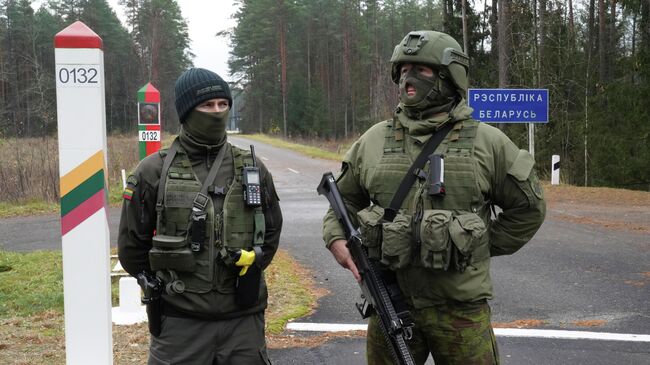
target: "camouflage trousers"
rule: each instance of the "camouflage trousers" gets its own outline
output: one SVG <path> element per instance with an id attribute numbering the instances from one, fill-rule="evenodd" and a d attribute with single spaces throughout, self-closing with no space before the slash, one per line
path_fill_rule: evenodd
<path id="1" fill-rule="evenodd" d="M 499 359 L 496 341 L 490 320 L 491 315 L 490 308 L 486 301 L 474 303 L 460 303 L 448 304 L 416 310 L 411 309 L 415 322 L 412 339 L 407 342 L 416 364 L 424 364 L 431 352 L 436 365 L 499 365 Z M 393 364 L 392 358 L 383 335 L 379 326 L 377 316 L 373 315 L 369 322 L 367 338 L 367 360 L 369 365 L 388 365 Z"/>

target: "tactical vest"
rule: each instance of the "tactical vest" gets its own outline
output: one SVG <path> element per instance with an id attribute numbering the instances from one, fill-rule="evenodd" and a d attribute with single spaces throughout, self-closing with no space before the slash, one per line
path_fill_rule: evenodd
<path id="1" fill-rule="evenodd" d="M 253 165 L 250 151 L 240 149 L 227 143 L 223 148 L 229 148 L 234 166 L 234 179 L 221 193 L 225 194 L 222 212 L 214 212 L 213 199 L 207 199 L 205 241 L 199 251 L 190 250 L 189 239 L 192 227 L 191 213 L 194 199 L 200 191 L 202 184 L 193 171 L 191 163 L 185 151 L 180 146 L 166 176 L 162 176 L 158 186 L 165 185 L 164 202 L 156 224 L 156 235 L 153 239 L 153 247 L 149 254 L 152 270 L 167 283 L 182 282 L 183 290 L 192 293 L 204 293 L 214 290 L 224 293 L 234 293 L 235 287 L 236 271 L 223 264 L 217 264 L 217 260 L 228 259 L 226 249 L 252 249 L 254 242 L 256 209 L 245 205 L 243 196 L 242 173 L 244 166 Z M 161 157 L 166 158 L 166 151 L 161 151 Z M 158 258 L 151 252 L 159 252 Z"/>
<path id="2" fill-rule="evenodd" d="M 484 201 L 477 179 L 474 158 L 474 141 L 479 123 L 471 119 L 457 122 L 434 153 L 444 155 L 444 184 L 447 193 L 443 196 L 428 196 L 428 184 L 421 178 L 413 185 L 398 214 L 392 222 L 382 222 L 383 207 L 388 207 L 392 198 L 413 162 L 407 139 L 406 131 L 397 118 L 387 123 L 382 157 L 376 166 L 368 187 L 373 205 L 357 214 L 370 255 L 381 259 L 384 264 L 396 270 L 412 265 L 434 270 L 447 270 L 454 269 L 461 272 L 471 263 L 489 258 L 487 227 L 489 223 L 489 205 Z M 428 177 L 429 165 L 428 161 L 422 170 Z"/>

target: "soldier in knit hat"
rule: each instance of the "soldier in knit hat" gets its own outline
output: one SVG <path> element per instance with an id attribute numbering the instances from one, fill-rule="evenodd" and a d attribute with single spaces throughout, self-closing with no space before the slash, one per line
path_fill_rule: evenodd
<path id="1" fill-rule="evenodd" d="M 126 271 L 137 279 L 144 291 L 143 301 L 147 304 L 151 337 L 149 364 L 269 364 L 264 335 L 264 311 L 267 305 L 267 291 L 263 271 L 270 263 L 277 249 L 282 225 L 282 217 L 271 174 L 259 160 L 254 161 L 251 151 L 239 149 L 227 142 L 226 125 L 232 102 L 229 85 L 214 72 L 200 68 L 190 68 L 179 77 L 175 86 L 175 105 L 181 124 L 180 133 L 171 146 L 142 160 L 132 175 L 127 179 L 118 238 L 119 259 Z"/>

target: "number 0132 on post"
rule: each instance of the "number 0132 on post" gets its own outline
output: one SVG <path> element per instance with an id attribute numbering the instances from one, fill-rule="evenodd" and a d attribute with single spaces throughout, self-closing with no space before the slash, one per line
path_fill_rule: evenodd
<path id="1" fill-rule="evenodd" d="M 64 64 L 62 65 L 57 65 L 56 70 L 56 79 L 57 87 L 100 87 L 101 80 L 100 75 L 100 65 L 71 65 Z"/>

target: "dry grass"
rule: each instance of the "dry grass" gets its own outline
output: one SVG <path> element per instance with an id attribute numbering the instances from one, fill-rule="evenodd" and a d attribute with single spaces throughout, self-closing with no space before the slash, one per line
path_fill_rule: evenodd
<path id="1" fill-rule="evenodd" d="M 58 141 L 56 136 L 39 138 L 0 139 L 0 155 L 4 157 L 0 169 L 0 217 L 25 215 L 57 211 L 59 199 L 59 176 Z M 133 170 L 139 161 L 137 135 L 114 135 L 108 137 L 107 143 L 108 155 L 108 169 L 107 176 L 109 187 L 109 197 L 112 204 L 119 203 L 122 187 L 121 170 L 125 169 L 127 173 Z M 163 141 L 163 147 L 169 146 L 175 135 L 165 133 Z"/>
<path id="2" fill-rule="evenodd" d="M 584 320 L 580 321 L 575 321 L 570 323 L 578 327 L 600 327 L 606 324 L 608 322 L 604 320 Z"/>
<path id="3" fill-rule="evenodd" d="M 650 192 L 633 190 L 598 187 L 582 187 L 567 185 L 558 185 L 542 184 L 546 198 L 550 202 L 561 202 L 591 204 L 600 204 L 624 206 L 650 206 Z"/>
<path id="4" fill-rule="evenodd" d="M 280 250 L 266 272 L 266 276 L 269 289 L 269 306 L 266 312 L 268 343 L 271 348 L 322 343 L 329 338 L 324 337 L 320 339 L 316 338 L 308 341 L 281 334 L 287 321 L 307 314 L 314 309 L 317 301 L 325 292 L 315 286 L 310 272 L 298 264 L 285 252 Z M 0 317 L 0 364 L 27 365 L 39 364 L 48 365 L 65 363 L 65 344 L 63 315 L 61 311 L 61 303 L 51 305 L 58 309 L 49 309 L 36 314 L 21 315 L 19 310 L 4 311 L 10 316 Z M 113 326 L 113 346 L 114 364 L 121 365 L 143 364 L 147 362 L 149 339 L 147 323 L 130 326 Z M 29 290 L 29 286 L 23 286 L 21 290 Z"/>
<path id="5" fill-rule="evenodd" d="M 260 134 L 254 134 L 252 135 L 243 135 L 243 137 L 255 140 L 278 147 L 295 151 L 311 157 L 340 161 L 353 141 L 345 142 L 330 140 L 300 139 L 284 139 L 280 137 Z"/>
<path id="6" fill-rule="evenodd" d="M 544 320 L 534 319 L 519 319 L 521 320 L 516 320 L 509 322 L 493 322 L 492 325 L 495 328 L 535 328 L 540 327 L 548 323 Z"/>

